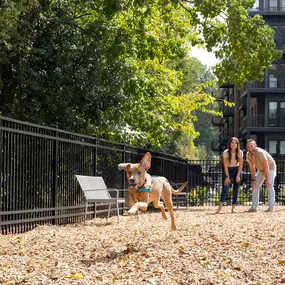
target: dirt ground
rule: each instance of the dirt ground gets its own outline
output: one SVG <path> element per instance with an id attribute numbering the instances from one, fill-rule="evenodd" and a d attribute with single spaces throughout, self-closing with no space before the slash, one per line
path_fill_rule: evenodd
<path id="1" fill-rule="evenodd" d="M 19 235 L 0 235 L 0 284 L 7 284 L 124 284 L 143 285 L 200 284 L 280 284 L 285 283 L 285 206 L 277 206 L 274 213 L 265 213 L 266 207 L 262 205 L 257 213 L 247 213 L 248 207 L 238 206 L 238 213 L 231 213 L 231 207 L 225 206 L 221 214 L 215 215 L 215 207 L 193 207 L 186 209 L 175 210 L 177 232 L 170 231 L 170 220 L 164 221 L 159 212 L 147 212 L 141 214 L 139 220 L 134 216 L 122 216 L 120 224 L 116 224 L 116 217 L 112 217 L 107 225 L 105 219 L 98 218 L 94 220 L 79 224 L 62 226 L 40 226 L 29 232 Z"/>

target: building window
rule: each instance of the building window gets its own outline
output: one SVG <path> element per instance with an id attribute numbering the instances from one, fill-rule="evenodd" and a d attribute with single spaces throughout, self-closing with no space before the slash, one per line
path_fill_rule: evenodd
<path id="1" fill-rule="evenodd" d="M 281 26 L 271 26 L 271 27 L 274 31 L 273 38 L 277 49 L 281 49 L 284 53 L 285 51 L 285 27 L 280 25 Z M 285 8 L 284 9 L 285 11 Z"/>
<path id="2" fill-rule="evenodd" d="M 277 154 L 277 141 L 270 140 L 269 143 L 269 153 L 272 154 Z"/>
<path id="3" fill-rule="evenodd" d="M 269 153 L 275 155 L 285 155 L 285 140 L 269 140 Z"/>
<path id="4" fill-rule="evenodd" d="M 269 26 L 274 30 L 273 37 L 274 41 L 276 45 L 276 48 L 279 48 L 279 44 L 278 39 L 279 38 L 278 35 L 279 34 L 278 31 L 278 26 Z"/>
<path id="5" fill-rule="evenodd" d="M 279 26 L 278 29 L 278 35 L 277 33 L 278 41 L 278 45 L 277 47 L 281 49 L 284 53 L 285 51 L 285 27 L 283 26 Z M 285 6 L 283 9 L 285 10 Z"/>
<path id="6" fill-rule="evenodd" d="M 285 10 L 285 0 L 281 0 L 280 6 L 280 10 L 283 11 Z"/>
<path id="7" fill-rule="evenodd" d="M 277 0 L 269 0 L 269 11 L 277 11 Z"/>
<path id="8" fill-rule="evenodd" d="M 265 86 L 268 88 L 285 88 L 285 64 L 273 64 L 271 68 L 269 68 L 265 74 Z"/>
<path id="9" fill-rule="evenodd" d="M 285 86 L 285 64 L 280 64 L 280 70 L 279 74 L 280 72 L 280 78 L 279 76 L 280 80 L 280 88 L 284 88 Z"/>
<path id="10" fill-rule="evenodd" d="M 284 141 L 280 141 L 280 153 L 281 155 L 285 155 L 285 139 Z"/>
<path id="11" fill-rule="evenodd" d="M 274 127 L 277 126 L 277 102 L 269 102 L 269 113 L 268 124 L 270 127 Z"/>
<path id="12" fill-rule="evenodd" d="M 281 127 L 285 127 L 285 102 L 280 102 L 280 125 Z"/>
<path id="13" fill-rule="evenodd" d="M 271 127 L 284 127 L 285 125 L 285 102 L 269 102 L 268 115 L 269 113 L 268 120 L 268 126 Z"/>
<path id="14" fill-rule="evenodd" d="M 275 64 L 274 63 L 270 69 L 268 69 L 269 81 L 269 88 L 277 88 L 277 65 Z"/>
<path id="15" fill-rule="evenodd" d="M 285 0 L 256 0 L 252 9 L 255 10 L 264 11 L 262 10 L 269 11 L 274 11 L 272 12 L 279 11 L 285 11 Z"/>
<path id="16" fill-rule="evenodd" d="M 259 10 L 259 0 L 256 0 L 254 4 L 252 9 L 257 10 Z"/>

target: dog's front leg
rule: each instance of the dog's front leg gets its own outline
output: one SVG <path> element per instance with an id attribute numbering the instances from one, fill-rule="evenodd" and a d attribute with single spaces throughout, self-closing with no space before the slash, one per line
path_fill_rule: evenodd
<path id="1" fill-rule="evenodd" d="M 136 206 L 136 202 L 137 198 L 136 192 L 133 191 L 129 189 L 130 199 L 130 209 L 128 210 L 128 214 L 133 214 L 131 215 L 138 214 L 138 212 L 139 208 Z"/>
<path id="2" fill-rule="evenodd" d="M 131 208 L 128 212 L 130 214 L 137 214 L 137 213 L 139 209 L 145 211 L 147 210 L 148 204 L 145 202 L 136 202 Z"/>

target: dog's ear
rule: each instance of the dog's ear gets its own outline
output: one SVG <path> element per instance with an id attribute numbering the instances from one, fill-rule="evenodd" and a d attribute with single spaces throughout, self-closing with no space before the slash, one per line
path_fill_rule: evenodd
<path id="1" fill-rule="evenodd" d="M 151 166 L 151 156 L 149 152 L 147 152 L 144 156 L 140 162 L 140 165 L 147 171 Z"/>
<path id="2" fill-rule="evenodd" d="M 130 166 L 132 164 L 128 163 L 121 163 L 118 165 L 118 169 L 121 170 L 127 170 Z"/>

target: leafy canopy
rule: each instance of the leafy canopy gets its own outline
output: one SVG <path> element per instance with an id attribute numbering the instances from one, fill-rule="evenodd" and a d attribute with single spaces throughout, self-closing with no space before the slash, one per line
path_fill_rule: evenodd
<path id="1" fill-rule="evenodd" d="M 0 19 L 0 110 L 3 115 L 38 123 L 53 125 L 74 131 L 85 132 L 116 141 L 121 141 L 142 146 L 151 144 L 154 149 L 162 149 L 183 138 L 191 138 L 192 142 L 198 134 L 194 126 L 198 110 L 209 113 L 218 114 L 212 107 L 214 99 L 208 88 L 214 83 L 207 76 L 201 75 L 205 80 L 195 80 L 195 68 L 188 70 L 175 64 L 189 61 L 189 49 L 194 45 L 203 45 L 210 51 L 215 51 L 217 57 L 223 61 L 214 69 L 219 82 L 231 82 L 240 86 L 245 81 L 253 81 L 261 78 L 264 68 L 269 67 L 272 61 L 280 56 L 280 52 L 275 50 L 271 30 L 259 16 L 251 17 L 247 16 L 247 9 L 253 5 L 254 0 L 206 0 L 202 1 L 138 0 L 5 0 L 1 2 Z M 177 145 L 172 151 L 177 151 Z"/>

